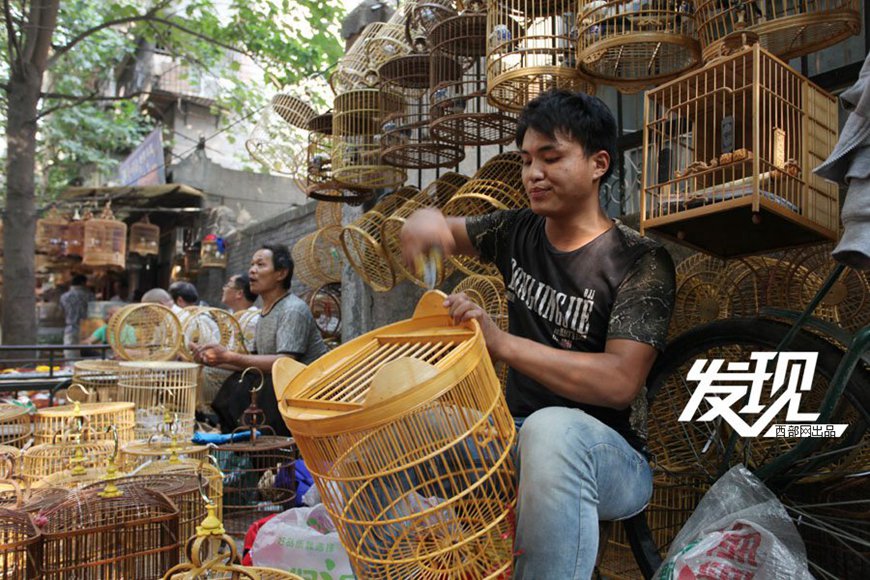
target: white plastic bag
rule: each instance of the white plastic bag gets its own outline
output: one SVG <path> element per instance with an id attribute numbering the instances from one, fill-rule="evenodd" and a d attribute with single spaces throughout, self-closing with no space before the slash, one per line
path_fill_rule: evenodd
<path id="1" fill-rule="evenodd" d="M 731 469 L 712 486 L 673 541 L 667 557 L 655 576 L 656 580 L 813 580 L 807 568 L 806 550 L 798 532 L 783 506 L 770 490 L 741 464 Z"/>
<path id="2" fill-rule="evenodd" d="M 264 524 L 260 529 L 251 550 L 251 556 L 255 566 L 272 567 L 292 572 L 307 580 L 352 580 L 354 576 L 347 554 L 343 547 L 333 524 L 324 506 L 320 504 L 312 508 L 304 507 L 290 509 L 276 516 Z"/>

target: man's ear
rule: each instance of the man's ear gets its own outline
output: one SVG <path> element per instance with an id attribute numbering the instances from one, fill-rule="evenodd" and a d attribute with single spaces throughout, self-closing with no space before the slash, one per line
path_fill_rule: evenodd
<path id="1" fill-rule="evenodd" d="M 604 150 L 600 150 L 591 156 L 591 160 L 594 164 L 593 175 L 594 179 L 601 180 L 608 170 L 611 163 L 611 159 L 609 153 Z"/>

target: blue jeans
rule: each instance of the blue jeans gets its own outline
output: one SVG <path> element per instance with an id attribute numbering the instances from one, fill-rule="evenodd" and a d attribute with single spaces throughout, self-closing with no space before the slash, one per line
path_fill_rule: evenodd
<path id="1" fill-rule="evenodd" d="M 585 580 L 592 576 L 598 549 L 599 520 L 617 520 L 629 518 L 644 509 L 652 494 L 652 472 L 646 458 L 634 449 L 614 430 L 579 409 L 552 407 L 536 411 L 525 420 L 519 432 L 517 462 L 519 480 L 514 579 Z"/>

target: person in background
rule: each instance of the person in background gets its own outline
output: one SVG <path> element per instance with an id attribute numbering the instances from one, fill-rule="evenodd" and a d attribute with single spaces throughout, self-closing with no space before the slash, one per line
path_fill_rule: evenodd
<path id="1" fill-rule="evenodd" d="M 124 280 L 114 280 L 112 283 L 112 295 L 109 301 L 118 302 L 127 302 L 129 294 L 129 284 Z"/>
<path id="2" fill-rule="evenodd" d="M 247 273 L 232 275 L 223 287 L 221 300 L 234 315 L 242 327 L 246 349 L 251 353 L 254 349 L 254 341 L 256 326 L 259 320 L 259 308 L 254 304 L 258 296 L 251 289 L 250 279 Z"/>
<path id="3" fill-rule="evenodd" d="M 64 313 L 65 325 L 63 339 L 63 345 L 79 344 L 81 340 L 80 333 L 81 323 L 87 316 L 88 303 L 94 299 L 93 294 L 86 288 L 87 278 L 81 274 L 77 274 L 72 279 L 70 289 L 60 297 L 59 303 Z M 64 349 L 64 357 L 68 360 L 74 359 L 81 353 L 76 349 Z"/>
<path id="4" fill-rule="evenodd" d="M 104 320 L 105 324 L 93 332 L 89 337 L 82 341 L 83 344 L 94 345 L 104 345 L 109 343 L 107 332 L 111 318 L 123 307 L 120 305 L 114 305 L 107 308 Z M 134 330 L 131 326 L 125 325 L 121 332 L 121 339 L 122 343 L 127 345 L 134 344 L 136 339 Z"/>
<path id="5" fill-rule="evenodd" d="M 174 302 L 170 294 L 165 290 L 161 288 L 154 288 L 145 292 L 142 296 L 140 300 L 141 303 L 154 303 L 163 305 L 171 309 L 174 304 Z"/>

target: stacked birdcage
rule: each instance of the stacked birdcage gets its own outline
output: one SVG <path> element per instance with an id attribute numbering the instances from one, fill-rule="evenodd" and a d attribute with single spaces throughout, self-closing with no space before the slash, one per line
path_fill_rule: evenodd
<path id="1" fill-rule="evenodd" d="M 464 146 L 475 146 L 510 142 L 515 133 L 516 117 L 514 113 L 499 110 L 488 103 L 486 97 L 486 14 L 482 12 L 466 12 L 445 19 L 433 26 L 429 34 L 428 41 L 431 51 L 430 62 L 429 103 L 430 133 L 441 142 Z"/>
<path id="2" fill-rule="evenodd" d="M 112 203 L 108 202 L 99 218 L 93 218 L 85 221 L 84 230 L 83 265 L 97 267 L 124 269 L 126 262 L 127 224 L 114 218 L 111 208 Z"/>
<path id="3" fill-rule="evenodd" d="M 58 580 L 72 578 L 100 580 L 106 578 L 158 579 L 178 561 L 179 539 L 179 510 L 165 495 L 142 486 L 131 486 L 121 490 L 98 486 L 73 492 L 65 500 L 43 512 L 45 523 L 42 527 L 44 541 L 43 554 L 44 569 L 42 578 Z"/>
<path id="4" fill-rule="evenodd" d="M 118 362 L 111 360 L 84 360 L 74 362 L 72 382 L 81 385 L 87 394 L 85 398 L 85 402 L 106 402 L 117 401 Z"/>
<path id="5" fill-rule="evenodd" d="M 304 185 L 304 161 L 299 153 L 304 146 L 304 136 L 301 130 L 307 129 L 307 123 L 316 114 L 310 106 L 299 98 L 279 92 L 271 98 L 270 106 L 265 107 L 257 124 L 244 144 L 251 157 L 271 171 L 291 176 L 299 181 L 300 185 Z"/>
<path id="6" fill-rule="evenodd" d="M 518 111 L 539 94 L 554 88 L 561 88 L 588 93 L 594 93 L 594 84 L 578 70 L 576 58 L 576 33 L 572 38 L 572 29 L 576 31 L 575 20 L 577 9 L 577 0 L 549 0 L 529 3 L 525 0 L 489 0 L 487 4 L 487 86 L 489 101 L 498 108 L 511 111 Z"/>
<path id="7" fill-rule="evenodd" d="M 760 44 L 767 50 L 785 61 L 812 53 L 840 42 L 852 35 L 859 34 L 861 29 L 860 0 L 814 0 L 810 1 L 776 0 L 733 2 L 723 2 L 719 0 L 694 0 L 695 17 L 705 60 L 717 57 L 726 49 L 729 36 L 743 32 L 749 32 L 758 36 Z"/>
<path id="8" fill-rule="evenodd" d="M 443 213 L 448 216 L 474 216 L 486 214 L 496 210 L 528 207 L 528 199 L 524 192 L 521 176 L 522 164 L 518 153 L 512 152 L 495 156 L 482 166 L 471 180 L 462 186 L 444 206 Z M 470 256 L 453 255 L 449 259 L 453 266 L 468 275 L 499 276 L 495 266 Z"/>
<path id="9" fill-rule="evenodd" d="M 167 414 L 176 423 L 179 437 L 185 439 L 192 436 L 195 423 L 196 391 L 199 365 L 187 362 L 149 361 L 145 362 L 121 362 L 118 389 L 119 399 L 136 403 L 135 439 L 146 439 L 153 435 L 166 420 Z"/>
<path id="10" fill-rule="evenodd" d="M 220 344 L 232 352 L 243 353 L 247 352 L 242 330 L 237 319 L 230 312 L 218 308 L 204 307 L 198 307 L 187 316 L 186 315 L 182 328 L 183 339 L 180 354 L 188 361 L 193 360 L 193 348 L 198 345 L 213 344 Z"/>
<path id="11" fill-rule="evenodd" d="M 151 303 L 124 305 L 109 321 L 107 331 L 107 339 L 116 357 L 121 360 L 169 360 L 175 357 L 182 345 L 182 329 L 178 318 L 167 306 Z"/>
<path id="12" fill-rule="evenodd" d="M 374 290 L 384 292 L 390 290 L 396 283 L 395 273 L 381 243 L 381 227 L 387 217 L 418 191 L 414 187 L 404 187 L 393 193 L 382 197 L 374 207 L 343 228 L 341 234 L 341 243 L 349 263 L 361 278 Z"/>
<path id="13" fill-rule="evenodd" d="M 511 514 L 515 500 L 515 475 L 511 456 L 516 432 L 476 321 L 455 325 L 443 305 L 445 294 L 431 291 L 422 298 L 411 319 L 370 332 L 326 354 L 308 368 L 298 364 L 281 379 L 290 383 L 276 386 L 281 413 L 295 437 L 358 577 L 407 578 L 426 570 L 434 577 L 494 578 L 509 571 L 513 558 Z"/>
<path id="14" fill-rule="evenodd" d="M 652 231 L 719 257 L 733 257 L 837 238 L 839 219 L 838 186 L 812 174 L 812 169 L 828 157 L 838 139 L 837 100 L 756 44 L 646 93 L 641 231 Z"/>
<path id="15" fill-rule="evenodd" d="M 142 219 L 130 226 L 129 241 L 128 248 L 131 253 L 136 253 L 143 256 L 150 255 L 156 255 L 159 253 L 160 229 L 157 225 L 151 224 L 147 214 Z"/>
<path id="16" fill-rule="evenodd" d="M 295 265 L 294 276 L 308 287 L 314 289 L 326 284 L 340 282 L 343 262 L 340 237 L 342 229 L 339 224 L 320 228 L 301 238 L 294 245 L 291 252 Z"/>
<path id="17" fill-rule="evenodd" d="M 423 278 L 423 273 L 407 266 L 403 259 L 399 235 L 406 219 L 414 212 L 425 207 L 443 208 L 449 200 L 469 179 L 465 176 L 451 171 L 443 175 L 409 199 L 385 219 L 381 227 L 381 243 L 398 277 L 407 279 L 422 287 L 427 287 L 427 283 Z M 448 277 L 452 271 L 448 268 L 441 268 L 440 277 L 435 280 L 436 286 L 440 285 L 444 278 Z"/>
<path id="18" fill-rule="evenodd" d="M 371 87 L 377 83 L 377 69 L 386 60 L 409 52 L 410 48 L 405 33 L 404 12 L 398 9 L 387 23 L 377 22 L 367 25 L 338 62 L 335 71 L 330 77 L 329 83 L 337 95 L 367 87 Z"/>
<path id="19" fill-rule="evenodd" d="M 32 433 L 31 419 L 27 408 L 17 405 L 1 403 L 0 406 L 0 444 L 21 448 L 30 440 Z"/>
<path id="20" fill-rule="evenodd" d="M 6 580 L 28 580 L 42 577 L 42 546 L 43 540 L 40 530 L 27 512 L 16 509 L 0 508 L 0 576 Z"/>
<path id="21" fill-rule="evenodd" d="M 114 426 L 120 441 L 126 442 L 134 439 L 135 416 L 133 402 L 78 403 L 40 409 L 33 415 L 33 431 L 34 443 L 37 445 L 54 441 L 57 434 L 74 427 L 77 421 L 92 431 L 90 439 L 110 441 L 115 437 L 112 433 L 105 431 L 107 427 Z"/>
<path id="22" fill-rule="evenodd" d="M 582 71 L 598 82 L 609 84 L 625 91 L 634 91 L 672 79 L 701 64 L 701 52 L 690 0 L 678 0 L 667 2 L 642 2 L 638 0 L 618 0 L 612 1 L 589 0 L 579 2 L 579 14 L 568 34 L 577 45 L 577 60 Z"/>

